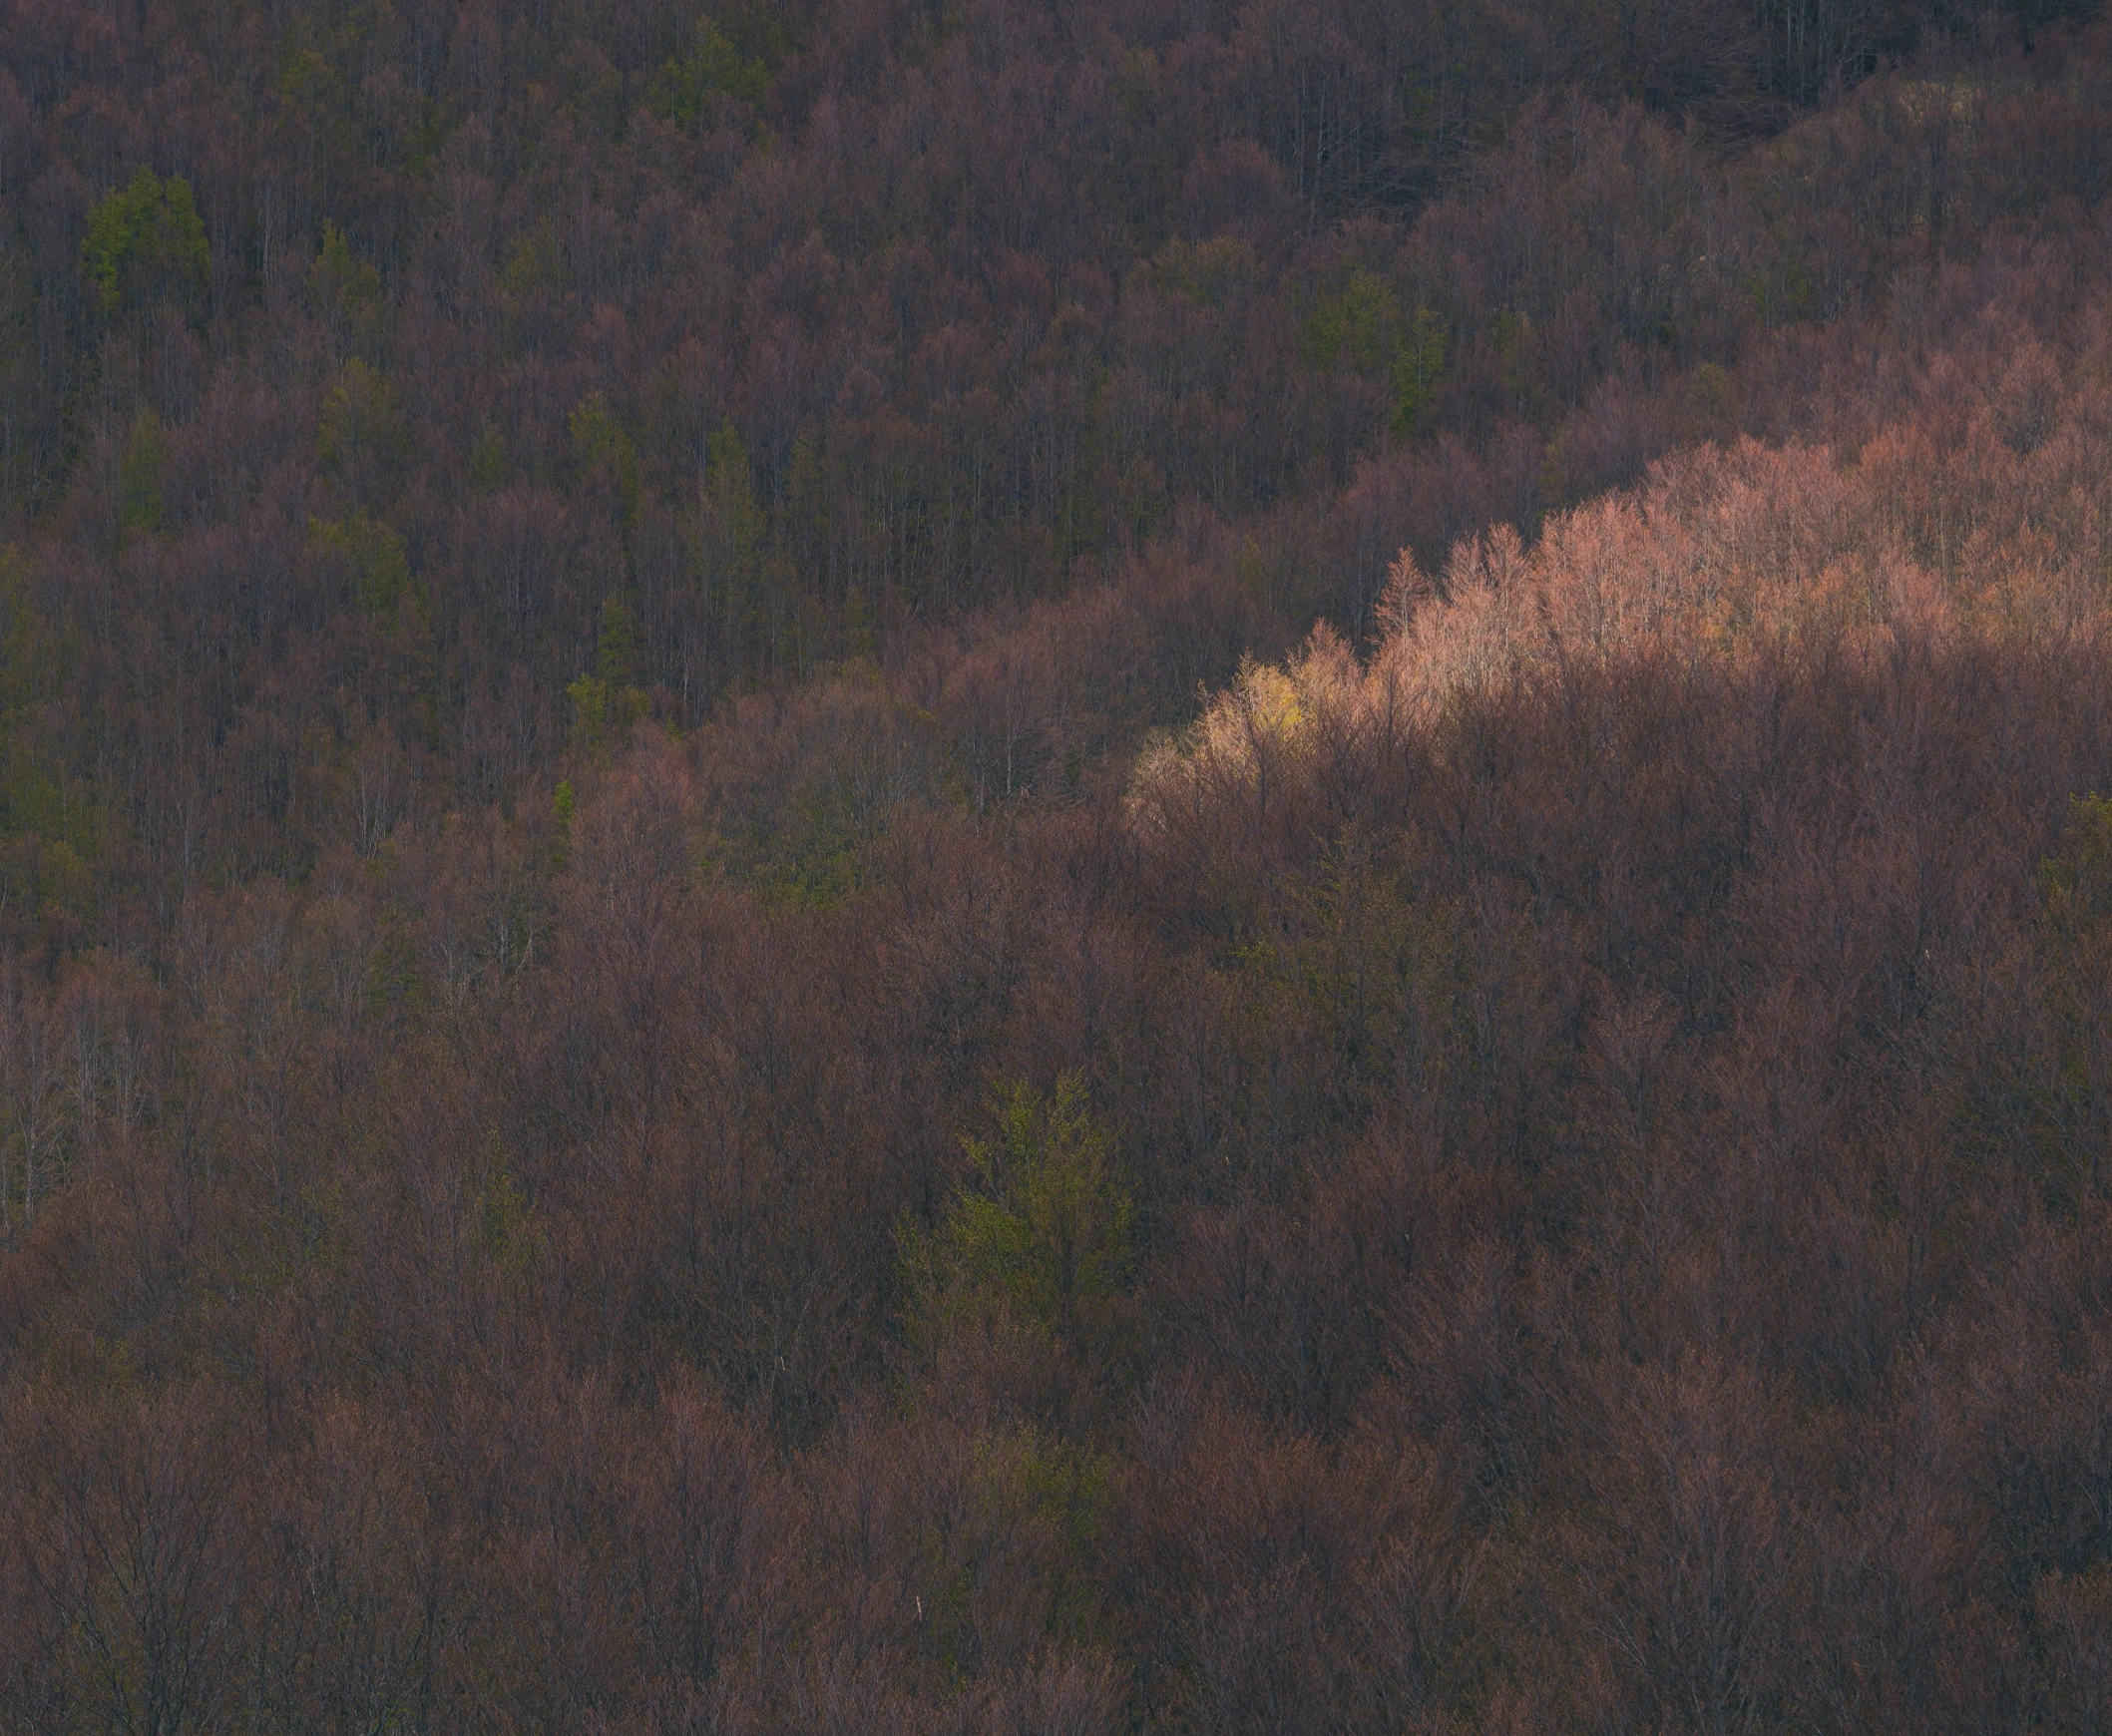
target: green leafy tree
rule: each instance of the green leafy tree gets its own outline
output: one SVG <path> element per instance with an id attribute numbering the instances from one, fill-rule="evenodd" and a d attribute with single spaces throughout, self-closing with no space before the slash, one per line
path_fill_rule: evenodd
<path id="1" fill-rule="evenodd" d="M 721 93 L 751 104 L 759 103 L 768 90 L 769 72 L 760 60 L 744 56 L 713 20 L 706 18 L 698 24 L 691 47 L 684 55 L 667 63 L 654 83 L 651 101 L 659 112 L 684 124 L 695 121 L 712 95 Z"/>
<path id="2" fill-rule="evenodd" d="M 2112 800 L 2093 793 L 2073 798 L 2060 852 L 2041 865 L 2039 880 L 2048 920 L 2055 933 L 2072 945 L 2112 922 Z"/>
<path id="3" fill-rule="evenodd" d="M 972 1445 L 963 1508 L 952 1523 L 926 1532 L 918 1577 L 926 1644 L 955 1687 L 967 1685 L 987 1662 L 978 1610 L 1001 1585 L 1010 1618 L 1035 1617 L 1046 1638 L 1058 1644 L 1090 1643 L 1103 1631 L 1103 1542 L 1114 1504 L 1114 1465 L 1107 1456 L 1029 1427 L 978 1436 Z"/>
<path id="4" fill-rule="evenodd" d="M 1176 237 L 1167 241 L 1147 264 L 1140 266 L 1144 279 L 1161 294 L 1177 295 L 1204 307 L 1220 307 L 1253 290 L 1261 268 L 1251 245 L 1235 237 L 1220 235 L 1193 244 Z"/>
<path id="5" fill-rule="evenodd" d="M 387 474 L 408 457 L 410 444 L 397 395 L 387 376 L 356 357 L 347 363 L 335 384 L 325 394 L 317 416 L 317 456 L 321 470 L 338 478 L 355 502 L 373 498 Z"/>
<path id="6" fill-rule="evenodd" d="M 92 864 L 100 851 L 96 809 L 56 748 L 53 722 L 69 701 L 74 648 L 52 629 L 31 597 L 27 567 L 14 547 L 0 547 L 0 920 L 20 934 L 19 923 L 30 917 L 60 932 L 84 920 L 95 898 Z"/>
<path id="7" fill-rule="evenodd" d="M 325 219 L 319 251 L 308 272 L 308 296 L 313 309 L 340 337 L 370 343 L 377 334 L 383 305 L 380 275 L 373 265 L 355 255 L 342 229 Z"/>
<path id="8" fill-rule="evenodd" d="M 1042 1330 L 1071 1337 L 1088 1328 L 1125 1284 L 1132 1253 L 1133 1203 L 1112 1167 L 1109 1134 L 1090 1112 L 1082 1078 L 1066 1073 L 1047 1098 L 1022 1081 L 1001 1086 L 994 1102 L 995 1137 L 965 1141 L 973 1176 L 933 1231 L 904 1230 L 903 1245 L 915 1313 L 921 1329 L 934 1330 L 947 1319 L 1002 1308 Z"/>
<path id="9" fill-rule="evenodd" d="M 1322 298 L 1308 315 L 1300 335 L 1303 356 L 1308 365 L 1323 370 L 1345 367 L 1361 373 L 1377 373 L 1385 366 L 1393 338 L 1402 321 L 1399 298 L 1391 284 L 1374 273 L 1360 269 L 1351 272 L 1338 291 Z"/>
<path id="10" fill-rule="evenodd" d="M 1408 434 L 1421 424 L 1432 405 L 1449 358 L 1450 334 L 1444 320 L 1431 308 L 1419 305 L 1408 319 L 1393 350 L 1387 374 L 1394 398 L 1390 421 L 1395 433 Z"/>
<path id="11" fill-rule="evenodd" d="M 500 279 L 500 301 L 510 320 L 516 320 L 538 298 L 566 294 L 571 286 L 571 275 L 554 218 L 547 216 L 512 247 Z"/>
<path id="12" fill-rule="evenodd" d="M 703 503 L 716 536 L 717 551 L 728 567 L 750 569 L 759 557 L 763 536 L 763 517 L 755 498 L 751 462 L 739 434 L 729 421 L 707 440 Z"/>
<path id="13" fill-rule="evenodd" d="M 343 562 L 350 573 L 354 600 L 365 613 L 378 616 L 390 613 L 413 588 L 404 542 L 391 526 L 361 511 L 339 520 L 310 519 L 309 532 L 312 549 Z"/>
<path id="14" fill-rule="evenodd" d="M 482 1171 L 474 1198 L 475 1209 L 474 1228 L 476 1241 L 503 1282 L 516 1288 L 525 1282 L 545 1246 L 542 1228 L 529 1196 L 514 1173 L 501 1141 L 494 1135 L 487 1140 Z"/>
<path id="15" fill-rule="evenodd" d="M 574 743 L 596 753 L 646 714 L 646 695 L 635 683 L 638 650 L 635 616 L 626 601 L 612 596 L 602 605 L 595 670 L 574 680 L 567 689 L 573 708 Z"/>
<path id="16" fill-rule="evenodd" d="M 1498 376 L 1506 393 L 1522 402 L 1533 397 L 1537 380 L 1539 335 L 1529 316 L 1515 309 L 1504 309 L 1497 315 L 1492 334 Z"/>
<path id="17" fill-rule="evenodd" d="M 614 500 L 626 531 L 635 524 L 640 498 L 635 446 L 611 409 L 602 393 L 594 392 L 581 400 L 567 421 L 574 459 L 583 483 Z"/>
<path id="18" fill-rule="evenodd" d="M 163 514 L 162 486 L 164 447 L 162 426 L 151 409 L 142 408 L 136 417 L 120 459 L 118 475 L 118 515 L 120 532 L 154 532 L 160 528 Z"/>
<path id="19" fill-rule="evenodd" d="M 113 191 L 93 209 L 82 252 L 84 274 L 96 303 L 107 315 L 171 303 L 191 310 L 210 283 L 211 254 L 188 182 L 179 176 L 165 181 L 144 167 L 127 186 Z"/>
<path id="20" fill-rule="evenodd" d="M 2080 1193 L 2101 1188 L 2108 1179 L 2106 1151 L 2112 1148 L 2112 800 L 2091 794 L 2074 798 L 2058 852 L 2040 866 L 2040 952 L 2046 971 L 2046 1000 L 2054 1037 L 2057 1074 L 2047 1104 L 2053 1202 L 2067 1205 Z"/>
<path id="21" fill-rule="evenodd" d="M 1406 309 L 1394 285 L 1371 271 L 1353 270 L 1339 290 L 1321 298 L 1308 315 L 1300 332 L 1301 354 L 1307 365 L 1321 371 L 1344 369 L 1383 383 L 1391 399 L 1389 422 L 1395 433 L 1412 433 L 1430 409 L 1450 356 L 1450 332 L 1442 316 L 1425 304 Z"/>
<path id="22" fill-rule="evenodd" d="M 696 552 L 707 594 L 732 632 L 760 627 L 762 613 L 761 574 L 766 528 L 763 514 L 756 498 L 749 456 L 737 430 L 728 422 L 708 438 L 696 530 Z"/>
<path id="23" fill-rule="evenodd" d="M 504 440 L 496 428 L 487 424 L 471 453 L 469 463 L 470 480 L 473 488 L 484 494 L 494 493 L 505 483 L 509 468 L 509 454 Z"/>
<path id="24" fill-rule="evenodd" d="M 572 836 L 577 807 L 574 787 L 569 779 L 560 779 L 556 786 L 552 803 L 548 861 L 552 871 L 561 870 L 569 862 Z"/>
<path id="25" fill-rule="evenodd" d="M 708 16 L 699 21 L 687 51 L 663 64 L 647 92 L 647 106 L 662 118 L 683 126 L 693 125 L 705 112 L 714 96 L 729 97 L 754 107 L 761 104 L 770 90 L 774 68 L 791 46 L 778 9 L 749 8 L 757 16 L 722 20 Z"/>
<path id="26" fill-rule="evenodd" d="M 1030 1427 L 1005 1436 L 987 1437 L 978 1443 L 976 1459 L 990 1509 L 1020 1515 L 1037 1545 L 1050 1602 L 1047 1621 L 1053 1634 L 1072 1641 L 1090 1638 L 1100 1605 L 1092 1577 L 1094 1555 L 1114 1505 L 1111 1460 L 1087 1447 L 1053 1440 Z"/>

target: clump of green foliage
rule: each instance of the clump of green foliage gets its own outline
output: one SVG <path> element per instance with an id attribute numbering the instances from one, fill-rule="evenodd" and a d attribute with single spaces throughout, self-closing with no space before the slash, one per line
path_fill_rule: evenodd
<path id="1" fill-rule="evenodd" d="M 413 588 L 404 541 L 390 525 L 360 510 L 340 520 L 309 519 L 310 548 L 326 557 L 343 561 L 350 572 L 354 599 L 365 614 L 380 616 L 391 612 Z"/>
<path id="2" fill-rule="evenodd" d="M 76 932 L 94 905 L 94 866 L 100 846 L 97 808 L 79 779 L 69 769 L 44 720 L 65 703 L 75 661 L 75 647 L 51 628 L 31 596 L 28 570 L 18 551 L 0 546 L 0 919 L 18 934 L 41 924 L 48 932 Z"/>
<path id="3" fill-rule="evenodd" d="M 322 399 L 317 419 L 317 455 L 320 468 L 329 474 L 352 474 L 365 467 L 386 468 L 402 461 L 409 452 L 409 440 L 396 390 L 387 375 L 354 357 Z"/>
<path id="4" fill-rule="evenodd" d="M 635 616 L 624 599 L 612 596 L 602 605 L 595 670 L 574 680 L 567 689 L 573 708 L 574 742 L 592 752 L 599 752 L 646 713 L 646 695 L 634 684 L 638 658 Z"/>
<path id="5" fill-rule="evenodd" d="M 494 494 L 504 485 L 509 471 L 510 457 L 504 438 L 495 427 L 487 424 L 470 454 L 469 471 L 471 485 L 480 494 Z"/>
<path id="6" fill-rule="evenodd" d="M 1391 397 L 1390 424 L 1397 434 L 1413 433 L 1428 412 L 1450 357 L 1450 331 L 1442 317 L 1427 305 L 1406 306 L 1392 282 L 1366 269 L 1351 271 L 1339 290 L 1321 297 L 1306 318 L 1300 334 L 1302 358 L 1316 370 L 1347 369 L 1383 383 Z"/>
<path id="7" fill-rule="evenodd" d="M 714 97 L 728 97 L 755 108 L 768 96 L 777 69 L 795 44 L 781 7 L 734 6 L 700 19 L 687 50 L 663 64 L 647 91 L 646 106 L 662 118 L 682 126 L 692 125 L 705 113 Z"/>
<path id="8" fill-rule="evenodd" d="M 2056 934 L 2074 944 L 2112 923 L 2112 799 L 2092 793 L 2073 798 L 2059 853 L 2042 863 L 2038 881 L 2048 920 Z"/>
<path id="9" fill-rule="evenodd" d="M 738 432 L 729 420 L 708 438 L 701 500 L 699 557 L 742 602 L 751 604 L 761 564 L 766 525 L 755 493 L 752 461 Z"/>
<path id="10" fill-rule="evenodd" d="M 473 1198 L 475 1238 L 496 1271 L 508 1282 L 521 1283 L 543 1250 L 543 1232 L 529 1197 L 514 1172 L 503 1147 L 495 1134 L 487 1143 L 484 1166 Z"/>
<path id="11" fill-rule="evenodd" d="M 512 246 L 501 274 L 499 302 L 511 327 L 517 326 L 525 310 L 541 298 L 565 294 L 571 286 L 572 274 L 554 218 L 547 215 Z"/>
<path id="12" fill-rule="evenodd" d="M 318 254 L 309 267 L 307 285 L 309 301 L 317 316 L 329 324 L 338 337 L 370 346 L 378 337 L 385 313 L 381 279 L 376 266 L 356 254 L 343 230 L 333 222 L 324 220 Z"/>
<path id="13" fill-rule="evenodd" d="M 844 813 L 834 791 L 824 783 L 811 783 L 794 791 L 771 834 L 748 853 L 755 857 L 745 874 L 757 897 L 772 911 L 822 911 L 840 907 L 859 890 L 861 879 L 861 839 L 853 818 Z"/>
<path id="14" fill-rule="evenodd" d="M 2063 1209 L 2098 1184 L 2112 1134 L 2112 800 L 2092 793 L 2073 798 L 2058 852 L 2040 864 L 2040 956 L 2045 972 L 2045 996 L 2055 1044 L 2056 1073 L 2046 1104 L 2047 1151 L 2055 1155 L 2047 1204 Z"/>
<path id="15" fill-rule="evenodd" d="M 1082 1078 L 1066 1073 L 1047 1097 L 1022 1081 L 1000 1086 L 993 1106 L 994 1138 L 965 1140 L 972 1176 L 934 1229 L 906 1227 L 901 1237 L 914 1323 L 920 1332 L 932 1333 L 949 1321 L 1001 1311 L 1045 1334 L 1074 1337 L 1090 1330 L 1126 1283 L 1132 1252 L 1134 1206 L 1112 1163 L 1109 1135 L 1090 1110 Z"/>
<path id="16" fill-rule="evenodd" d="M 930 1527 L 922 1540 L 918 1596 L 926 1646 L 956 1690 L 975 1678 L 987 1664 L 976 1614 L 979 1587 L 1000 1574 L 1019 1588 L 1032 1585 L 1040 1627 L 1048 1639 L 1063 1645 L 1091 1644 L 1103 1626 L 1100 1550 L 1113 1505 L 1114 1471 L 1109 1456 L 1030 1427 L 980 1435 L 972 1444 L 963 1506 L 950 1524 Z"/>
<path id="17" fill-rule="evenodd" d="M 1168 240 L 1150 260 L 1136 267 L 1142 279 L 1161 295 L 1176 295 L 1203 307 L 1220 307 L 1253 290 L 1261 276 L 1261 264 L 1250 244 L 1233 236 L 1219 235 L 1192 244 L 1177 237 Z"/>
<path id="18" fill-rule="evenodd" d="M 83 270 L 93 299 L 106 314 L 170 303 L 189 308 L 210 284 L 211 251 L 189 183 L 179 176 L 165 181 L 143 167 L 129 184 L 113 191 L 94 207 L 82 250 Z"/>
<path id="19" fill-rule="evenodd" d="M 163 429 L 152 409 L 142 408 L 134 419 L 118 466 L 118 517 L 121 532 L 153 532 L 160 529 L 163 515 L 162 479 L 164 454 Z"/>
<path id="20" fill-rule="evenodd" d="M 768 90 L 769 71 L 760 60 L 743 56 L 712 19 L 706 18 L 698 25 L 691 48 L 680 57 L 669 60 L 656 75 L 647 97 L 647 106 L 663 118 L 682 125 L 694 124 L 713 95 L 723 94 L 751 104 L 759 103 Z"/>
<path id="21" fill-rule="evenodd" d="M 985 1508 L 1038 1534 L 1052 1594 L 1050 1626 L 1068 1639 L 1086 1637 L 1095 1600 L 1086 1568 L 1112 1509 L 1113 1483 L 1110 1458 L 1083 1445 L 1057 1440 L 1030 1426 L 1003 1434 L 985 1436 L 976 1443 L 975 1466 Z"/>
<path id="22" fill-rule="evenodd" d="M 582 479 L 616 501 L 625 530 L 633 528 L 641 502 L 635 445 L 599 391 L 582 399 L 569 416 L 568 427 L 575 463 Z"/>

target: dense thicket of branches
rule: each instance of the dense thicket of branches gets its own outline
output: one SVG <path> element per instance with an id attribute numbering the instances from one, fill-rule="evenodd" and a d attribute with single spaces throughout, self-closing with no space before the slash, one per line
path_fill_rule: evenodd
<path id="1" fill-rule="evenodd" d="M 95 5 L 23 0 L 0 22 L 0 1724 L 35 1731 L 2100 1731 L 2112 1715 L 2112 37 L 2040 0 L 1995 13 L 1858 0 L 1022 4 Z"/>
<path id="2" fill-rule="evenodd" d="M 0 512 L 16 521 L 19 633 L 38 636 L 35 753 L 0 789 L 0 832 L 65 848 L 36 871 L 47 939 L 154 945 L 193 886 L 310 870 L 324 851 L 549 784 L 560 756 L 647 714 L 693 727 L 730 688 L 795 680 L 861 657 L 893 666 L 962 615 L 1136 579 L 1139 565 L 1225 525 L 1254 611 L 1225 642 L 1281 643 L 1323 615 L 1358 634 L 1403 542 L 1439 563 L 1456 537 L 1621 485 L 1668 445 L 1754 422 L 1740 359 L 1788 326 L 1885 314 L 1942 264 L 2096 205 L 2112 167 L 2099 55 L 2023 14 L 1956 15 L 1872 0 L 1199 4 L 736 7 L 703 17 L 667 4 L 90 7 L 40 0 L 0 18 Z M 1859 100 L 1758 144 L 1805 106 L 1896 63 Z"/>

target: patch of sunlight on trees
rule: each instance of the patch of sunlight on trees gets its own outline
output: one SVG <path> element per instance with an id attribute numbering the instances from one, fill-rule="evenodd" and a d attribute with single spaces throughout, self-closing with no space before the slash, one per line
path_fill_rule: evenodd
<path id="1" fill-rule="evenodd" d="M 1884 430 L 1852 460 L 1817 446 L 1700 445 L 1656 462 L 1642 485 L 1549 517 L 1530 546 L 1506 523 L 1456 543 L 1441 579 L 1425 573 L 1407 549 L 1394 561 L 1379 614 L 1382 635 L 1361 659 L 1324 624 L 1281 667 L 1247 663 L 1185 733 L 1146 748 L 1132 777 L 1132 809 L 1147 820 L 1154 805 L 1240 782 L 1267 804 L 1272 779 L 1297 769 L 1327 739 L 1434 724 L 1463 696 L 1556 678 L 1579 664 L 1645 655 L 1690 665 L 1711 659 L 1882 657 L 1905 642 L 2010 644 L 2101 636 L 2112 621 L 2092 521 L 2068 482 L 2089 460 L 2080 434 L 2046 410 L 2034 439 L 1976 437 L 1971 475 L 1979 516 L 1964 560 L 1953 528 L 1963 508 L 1953 484 L 1931 481 L 1920 452 L 1902 432 Z M 2034 497 L 2073 502 L 2057 512 L 2025 512 L 2020 503 Z"/>

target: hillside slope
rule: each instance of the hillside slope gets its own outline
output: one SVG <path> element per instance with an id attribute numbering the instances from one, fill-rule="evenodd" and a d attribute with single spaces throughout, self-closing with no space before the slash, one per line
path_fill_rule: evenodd
<path id="1" fill-rule="evenodd" d="M 874 1732 L 2100 1731 L 2112 1706 L 2112 37 L 2030 7 L 1972 22 L 1878 6 L 1037 8 L 572 8 L 385 9 L 17 7 L 0 24 L 0 193 L 28 298 L 0 387 L 12 535 L 0 574 L 0 1724 L 32 1731 Z"/>

